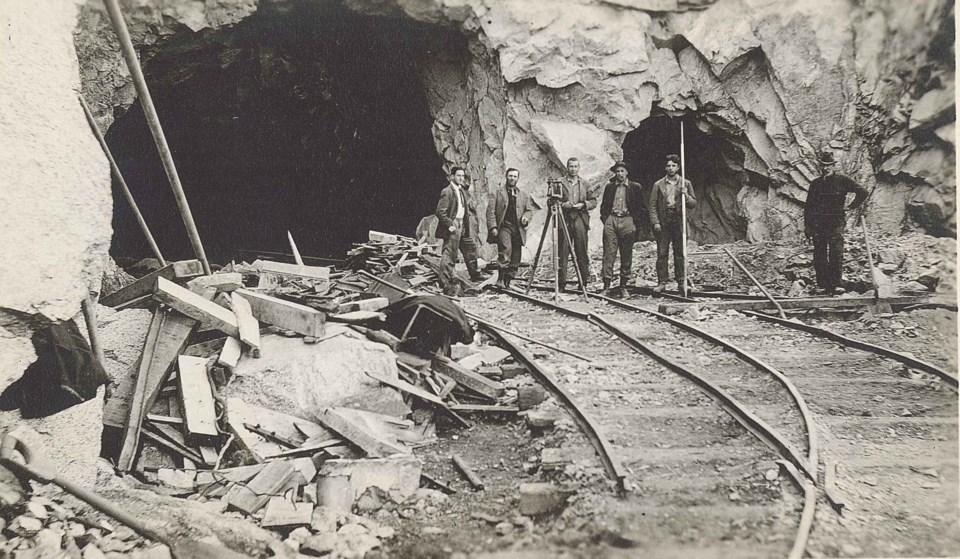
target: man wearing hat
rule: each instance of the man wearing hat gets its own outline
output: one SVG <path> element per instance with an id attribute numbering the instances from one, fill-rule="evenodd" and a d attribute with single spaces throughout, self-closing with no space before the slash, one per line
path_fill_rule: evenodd
<path id="1" fill-rule="evenodd" d="M 818 285 L 828 293 L 842 293 L 842 274 L 845 219 L 845 206 L 847 194 L 852 193 L 856 195 L 850 206 L 851 210 L 859 208 L 869 195 L 866 190 L 849 178 L 835 173 L 836 161 L 832 153 L 824 150 L 820 155 L 819 159 L 824 174 L 810 183 L 807 195 L 804 215 L 805 233 L 808 238 L 812 238 L 814 249 L 813 258 Z"/>
<path id="2" fill-rule="evenodd" d="M 609 290 L 613 279 L 613 269 L 618 251 L 620 256 L 620 289 L 617 295 L 623 296 L 632 272 L 632 263 L 633 247 L 638 233 L 641 229 L 642 221 L 646 214 L 646 205 L 640 183 L 627 180 L 629 170 L 624 161 L 618 161 L 611 169 L 615 175 L 605 187 L 600 207 L 600 218 L 603 224 L 603 245 L 602 278 L 604 290 Z"/>
<path id="3" fill-rule="evenodd" d="M 684 265 L 682 238 L 684 225 L 682 221 L 681 200 L 684 195 L 688 209 L 694 208 L 697 203 L 690 180 L 682 181 L 680 173 L 680 157 L 673 153 L 666 157 L 666 176 L 654 183 L 650 196 L 649 213 L 657 243 L 657 259 L 656 268 L 658 279 L 658 284 L 654 291 L 664 291 L 669 275 L 668 261 L 671 244 L 674 252 L 674 269 L 678 287 L 684 276 Z"/>
<path id="4" fill-rule="evenodd" d="M 520 263 L 522 247 L 525 243 L 527 226 L 532 218 L 533 210 L 529 195 L 518 188 L 519 171 L 513 167 L 506 170 L 506 186 L 497 190 L 492 196 L 487 206 L 488 242 L 495 242 L 498 247 L 498 260 L 500 271 L 498 286 L 509 288 L 511 280 L 516 274 Z"/>

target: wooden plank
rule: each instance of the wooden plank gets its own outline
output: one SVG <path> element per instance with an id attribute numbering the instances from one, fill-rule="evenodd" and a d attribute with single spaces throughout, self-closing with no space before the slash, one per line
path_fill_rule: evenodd
<path id="1" fill-rule="evenodd" d="M 272 455 L 263 457 L 266 460 L 295 457 L 310 456 L 321 452 L 325 452 L 327 448 L 343 445 L 344 441 L 340 439 L 330 439 L 312 443 L 307 441 L 301 446 L 295 449 L 288 450 Z"/>
<path id="2" fill-rule="evenodd" d="M 260 324 L 254 316 L 250 303 L 242 296 L 236 293 L 231 293 L 231 300 L 232 307 L 239 329 L 239 339 L 250 348 L 251 355 L 255 358 L 260 358 Z"/>
<path id="3" fill-rule="evenodd" d="M 148 423 L 141 433 L 144 437 L 175 454 L 192 460 L 195 462 L 202 463 L 202 457 L 193 453 L 185 447 L 182 447 L 171 441 L 166 437 L 159 434 L 153 430 L 154 426 Z"/>
<path id="4" fill-rule="evenodd" d="M 218 438 L 217 420 L 213 392 L 207 372 L 207 360 L 203 358 L 185 356 L 181 355 L 178 359 L 178 385 L 183 407 L 184 427 L 185 436 L 189 440 L 206 442 Z"/>
<path id="5" fill-rule="evenodd" d="M 216 483 L 246 483 L 254 477 L 267 466 L 265 464 L 254 464 L 254 465 L 226 468 L 218 470 L 200 471 L 197 475 L 197 484 L 201 486 Z"/>
<path id="6" fill-rule="evenodd" d="M 312 279 L 327 281 L 330 279 L 330 267 L 311 266 L 292 264 L 263 260 L 257 260 L 251 265 L 255 268 L 261 271 L 280 275 L 295 276 Z"/>
<path id="7" fill-rule="evenodd" d="M 175 425 L 177 426 L 182 425 L 183 421 L 181 418 L 177 417 L 160 415 L 152 414 L 146 414 L 146 420 L 156 423 L 171 425 Z"/>
<path id="8" fill-rule="evenodd" d="M 388 306 L 390 303 L 386 297 L 375 297 L 373 298 L 366 299 L 345 303 L 339 305 L 338 313 L 344 313 L 360 311 L 377 311 Z"/>
<path id="9" fill-rule="evenodd" d="M 382 383 L 407 393 L 438 406 L 448 413 L 448 415 L 463 426 L 469 428 L 470 424 L 453 412 L 441 398 L 422 389 L 416 386 L 399 379 L 392 379 L 367 371 L 366 375 Z"/>
<path id="10" fill-rule="evenodd" d="M 236 434 L 238 443 L 249 451 L 254 460 L 262 462 L 266 457 L 276 455 L 287 450 L 286 446 L 263 438 L 244 428 L 243 423 L 259 424 L 264 428 L 288 439 L 305 442 L 308 438 L 320 437 L 316 440 L 327 440 L 337 437 L 334 433 L 315 423 L 304 419 L 265 408 L 249 404 L 238 398 L 228 398 L 227 403 L 227 416 L 229 429 Z"/>
<path id="11" fill-rule="evenodd" d="M 409 450 L 394 442 L 389 440 L 361 425 L 352 418 L 348 418 L 338 410 L 333 408 L 326 408 L 320 418 L 322 424 L 362 450 L 370 457 L 385 457 L 397 454 L 410 454 Z"/>
<path id="12" fill-rule="evenodd" d="M 234 508 L 248 515 L 252 514 L 264 506 L 270 497 L 278 494 L 281 488 L 285 486 L 290 478 L 295 475 L 300 475 L 289 461 L 280 460 L 271 462 L 267 465 L 245 485 L 238 484 L 232 487 L 223 498 L 230 508 Z"/>
<path id="13" fill-rule="evenodd" d="M 190 356 L 208 358 L 221 352 L 227 338 L 218 338 L 187 346 L 182 354 Z"/>
<path id="14" fill-rule="evenodd" d="M 158 278 L 154 298 L 163 303 L 192 318 L 223 332 L 229 336 L 239 337 L 239 331 L 235 316 L 232 312 L 214 303 L 203 296 L 175 284 L 163 278 Z"/>
<path id="15" fill-rule="evenodd" d="M 375 311 L 355 311 L 346 313 L 329 316 L 331 322 L 337 322 L 349 324 L 363 324 L 373 320 L 381 321 L 385 319 L 386 315 L 383 313 Z"/>
<path id="16" fill-rule="evenodd" d="M 219 292 L 230 292 L 243 287 L 242 275 L 237 272 L 226 272 L 224 273 L 218 273 L 210 275 L 197 277 L 187 282 L 187 286 L 190 290 L 195 291 L 208 287 L 213 287 Z"/>
<path id="17" fill-rule="evenodd" d="M 521 410 L 518 406 L 506 405 L 493 405 L 471 404 L 453 404 L 448 407 L 455 412 L 487 412 L 510 413 L 517 413 Z"/>
<path id="18" fill-rule="evenodd" d="M 226 340 L 218 358 L 218 364 L 226 367 L 232 369 L 236 367 L 241 356 L 242 347 L 239 339 L 235 337 L 228 337 Z"/>
<path id="19" fill-rule="evenodd" d="M 281 528 L 286 529 L 310 525 L 314 507 L 313 503 L 301 502 L 294 503 L 282 497 L 271 497 L 266 506 L 263 519 L 261 522 L 261 527 L 266 528 Z"/>
<path id="20" fill-rule="evenodd" d="M 781 299 L 777 300 L 783 309 L 834 308 L 867 306 L 879 303 L 886 303 L 892 305 L 908 305 L 926 303 L 931 301 L 930 296 L 901 296 L 897 297 L 880 298 L 879 301 L 872 297 L 838 297 Z M 719 311 L 726 310 L 775 310 L 775 306 L 770 301 L 755 301 L 740 300 L 736 301 L 717 301 L 690 303 L 675 303 L 661 304 L 658 311 L 665 314 L 678 314 L 690 307 L 695 305 L 704 308 L 708 307 Z"/>
<path id="21" fill-rule="evenodd" d="M 323 313 L 304 305 L 287 301 L 252 291 L 241 289 L 234 293 L 240 295 L 249 302 L 254 317 L 261 322 L 273 325 L 286 330 L 290 330 L 306 336 L 323 337 L 326 317 Z"/>
<path id="22" fill-rule="evenodd" d="M 98 303 L 107 306 L 114 307 L 151 294 L 158 278 L 163 278 L 169 280 L 190 278 L 203 275 L 203 269 L 201 263 L 197 260 L 185 260 L 171 263 L 164 267 L 144 276 L 112 293 L 101 298 Z"/>
<path id="23" fill-rule="evenodd" d="M 484 397 L 495 400 L 499 397 L 505 395 L 505 388 L 503 384 L 492 380 L 464 368 L 459 363 L 455 362 L 444 356 L 436 356 L 432 363 L 434 370 L 445 375 L 455 381 L 460 385 Z"/>
<path id="24" fill-rule="evenodd" d="M 475 489 L 480 490 L 484 490 L 484 483 L 480 477 L 476 474 L 470 465 L 457 454 L 453 454 L 451 458 L 454 464 Z"/>
<path id="25" fill-rule="evenodd" d="M 158 309 L 154 313 L 144 346 L 144 350 L 136 367 L 131 393 L 128 400 L 118 400 L 113 412 L 123 412 L 124 419 L 121 426 L 124 430 L 123 442 L 117 464 L 122 471 L 128 471 L 132 468 L 137 449 L 141 424 L 146 413 L 150 410 L 178 355 L 183 351 L 190 336 L 198 326 L 198 322 L 178 312 L 168 312 Z"/>

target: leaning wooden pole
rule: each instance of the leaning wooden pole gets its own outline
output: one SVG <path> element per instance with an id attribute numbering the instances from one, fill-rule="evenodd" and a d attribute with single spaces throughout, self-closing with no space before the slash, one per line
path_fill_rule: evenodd
<path id="1" fill-rule="evenodd" d="M 96 303 L 88 293 L 86 298 L 81 302 L 81 306 L 89 337 L 91 349 L 95 357 L 101 366 L 106 370 L 106 364 L 104 351 L 99 338 L 96 314 Z"/>
<path id="2" fill-rule="evenodd" d="M 754 284 L 767 298 L 776 308 L 780 317 L 785 320 L 787 319 L 784 310 L 780 304 L 759 281 L 740 261 L 728 248 L 723 247 L 724 251 L 733 261 L 748 277 Z"/>
<path id="3" fill-rule="evenodd" d="M 678 278 L 678 290 L 681 296 L 687 297 L 687 271 L 688 267 L 687 252 L 687 230 L 686 207 L 686 199 L 685 188 L 686 184 L 685 175 L 685 155 L 684 132 L 684 124 L 681 120 L 680 127 L 680 159 L 681 181 L 681 209 L 682 233 L 681 237 L 682 243 L 682 252 L 683 272 L 682 277 Z"/>
<path id="4" fill-rule="evenodd" d="M 187 200 L 174 163 L 173 158 L 166 140 L 131 39 L 117 0 L 103 0 L 120 44 L 121 51 L 130 72 L 149 126 L 183 220 L 197 259 L 200 261 L 206 274 L 211 274 L 211 269 L 204 250 Z"/>
<path id="5" fill-rule="evenodd" d="M 89 107 L 82 96 L 78 96 L 80 102 L 92 131 L 100 144 L 102 149 L 108 160 L 114 177 L 119 185 L 153 253 L 162 267 L 167 265 L 153 236 L 141 213 L 137 204 L 133 197 L 109 148 L 101 132 Z"/>

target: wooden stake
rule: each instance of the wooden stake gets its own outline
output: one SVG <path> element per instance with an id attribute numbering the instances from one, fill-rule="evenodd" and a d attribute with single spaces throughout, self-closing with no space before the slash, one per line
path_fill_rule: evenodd
<path id="1" fill-rule="evenodd" d="M 166 266 L 167 263 L 161 253 L 155 240 L 138 207 L 102 134 L 89 107 L 82 96 L 78 97 L 92 131 L 97 139 L 109 162 L 113 175 L 120 187 L 150 247 L 161 267 Z"/>
<path id="2" fill-rule="evenodd" d="M 287 231 L 288 240 L 289 240 L 295 261 L 297 265 L 303 266 L 304 262 L 290 231 Z"/>
<path id="3" fill-rule="evenodd" d="M 458 454 L 454 454 L 450 457 L 457 468 L 475 489 L 480 490 L 484 490 L 484 483 L 482 480 L 464 460 Z"/>
<path id="4" fill-rule="evenodd" d="M 683 273 L 681 278 L 678 278 L 678 290 L 683 297 L 687 297 L 687 270 L 688 266 L 687 255 L 687 230 L 686 207 L 686 197 L 685 190 L 686 186 L 685 173 L 685 155 L 684 132 L 684 124 L 681 120 L 680 127 L 680 139 L 681 193 L 681 205 L 682 237 L 682 251 Z"/>
<path id="5" fill-rule="evenodd" d="M 204 250 L 170 150 L 165 137 L 131 39 L 117 0 L 103 0 L 119 42 L 121 51 L 129 70 L 148 124 L 156 145 L 175 198 L 196 256 L 203 266 L 204 271 L 208 276 L 212 273 Z"/>
<path id="6" fill-rule="evenodd" d="M 106 370 L 106 364 L 103 349 L 100 343 L 97 327 L 96 312 L 96 304 L 88 293 L 86 298 L 82 301 L 81 306 L 88 332 L 91 348 L 95 357 L 102 367 Z"/>

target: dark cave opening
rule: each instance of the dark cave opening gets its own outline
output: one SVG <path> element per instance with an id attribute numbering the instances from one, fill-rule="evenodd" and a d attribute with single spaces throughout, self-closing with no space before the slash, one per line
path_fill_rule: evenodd
<path id="1" fill-rule="evenodd" d="M 686 178 L 691 181 L 699 205 L 688 213 L 688 233 L 690 238 L 701 244 L 716 244 L 735 241 L 746 237 L 747 222 L 737 212 L 737 194 L 747 181 L 759 179 L 743 169 L 744 151 L 733 142 L 719 134 L 707 133 L 700 129 L 695 115 L 686 115 L 681 118 L 666 116 L 652 116 L 643 121 L 636 129 L 627 134 L 622 145 L 625 160 L 630 167 L 630 178 L 641 183 L 648 195 L 654 183 L 665 175 L 666 155 L 680 153 L 680 122 L 684 127 Z"/>
<path id="2" fill-rule="evenodd" d="M 173 36 L 159 47 L 143 68 L 208 256 L 215 262 L 226 262 L 243 249 L 290 253 L 285 231 L 290 230 L 304 256 L 342 256 L 352 243 L 366 241 L 368 229 L 412 236 L 421 217 L 433 211 L 435 200 L 423 194 L 425 187 L 444 184 L 443 163 L 434 146 L 428 101 L 417 71 L 417 58 L 439 40 L 445 48 L 466 51 L 462 39 L 452 32 L 402 20 L 359 16 L 337 6 L 301 6 L 278 13 L 260 12 L 230 28 Z M 166 259 L 194 257 L 141 108 L 137 102 L 111 126 L 106 139 Z M 111 251 L 114 257 L 152 256 L 129 208 L 115 187 L 114 234 Z"/>

